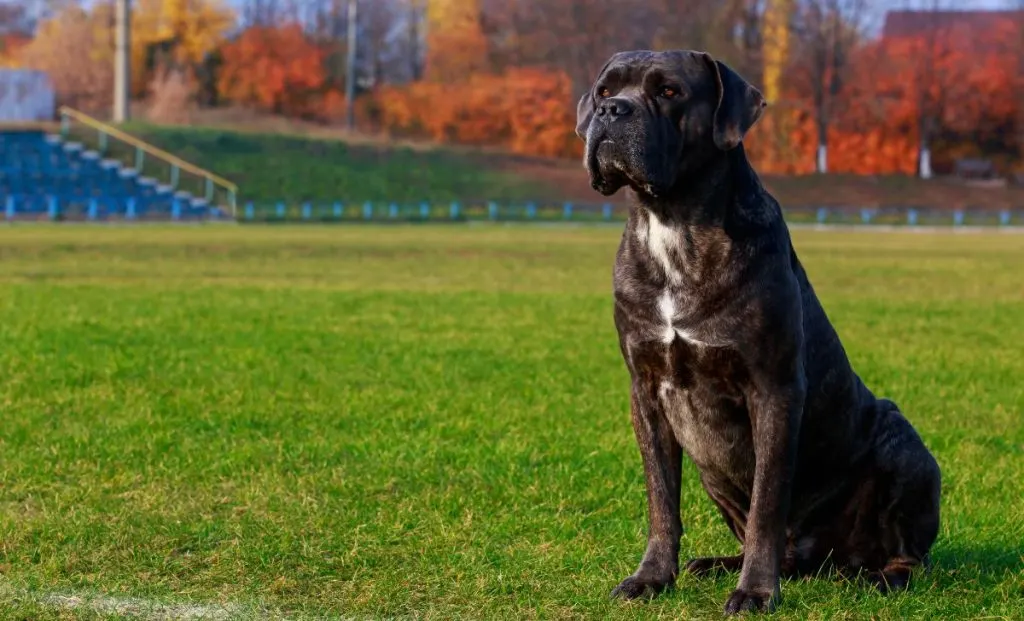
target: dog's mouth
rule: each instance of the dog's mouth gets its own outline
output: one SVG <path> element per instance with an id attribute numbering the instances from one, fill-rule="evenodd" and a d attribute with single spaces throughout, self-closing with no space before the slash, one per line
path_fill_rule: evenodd
<path id="1" fill-rule="evenodd" d="M 625 161 L 620 144 L 609 138 L 603 137 L 590 142 L 585 162 L 586 167 L 590 175 L 591 185 L 598 192 L 606 196 L 612 195 L 624 186 L 629 186 L 636 191 L 647 195 L 653 198 L 658 198 L 662 192 L 660 185 L 650 181 L 637 171 Z"/>
<path id="2" fill-rule="evenodd" d="M 645 184 L 639 180 L 627 161 L 623 145 L 613 139 L 603 136 L 599 138 L 592 138 L 589 142 L 585 162 L 585 166 L 589 173 L 592 187 L 602 195 L 609 196 L 615 193 L 624 186 L 628 185 L 638 189 Z"/>

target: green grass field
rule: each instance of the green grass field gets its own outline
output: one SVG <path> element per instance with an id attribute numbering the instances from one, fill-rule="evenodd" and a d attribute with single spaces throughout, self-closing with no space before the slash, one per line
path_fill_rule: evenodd
<path id="1" fill-rule="evenodd" d="M 141 611 L 155 619 L 222 607 L 227 618 L 616 619 L 717 619 L 735 577 L 702 582 L 683 576 L 674 592 L 649 603 L 610 602 L 608 592 L 634 568 L 643 550 L 645 502 L 641 465 L 628 417 L 628 382 L 611 323 L 610 268 L 620 232 L 618 228 L 412 227 L 0 228 L 0 619 L 106 619 Z M 794 232 L 797 249 L 860 374 L 877 393 L 896 399 L 938 457 L 944 476 L 943 521 L 932 574 L 921 575 L 909 594 L 883 598 L 862 585 L 831 578 L 784 583 L 779 619 L 1024 619 L 1024 279 L 1024 236 Z M 683 556 L 734 552 L 737 547 L 688 465 L 685 469 Z"/>

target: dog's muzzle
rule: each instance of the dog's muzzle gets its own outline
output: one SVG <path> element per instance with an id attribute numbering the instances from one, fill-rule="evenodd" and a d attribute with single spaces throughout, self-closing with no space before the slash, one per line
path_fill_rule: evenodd
<path id="1" fill-rule="evenodd" d="M 590 175 L 592 188 L 606 195 L 611 195 L 625 185 L 630 185 L 636 190 L 655 197 L 668 190 L 674 179 L 673 173 L 677 155 L 667 139 L 659 139 L 661 131 L 666 129 L 658 125 L 658 120 L 642 113 L 635 103 L 625 98 L 610 98 L 600 102 L 596 108 L 594 118 L 588 130 L 585 163 Z"/>

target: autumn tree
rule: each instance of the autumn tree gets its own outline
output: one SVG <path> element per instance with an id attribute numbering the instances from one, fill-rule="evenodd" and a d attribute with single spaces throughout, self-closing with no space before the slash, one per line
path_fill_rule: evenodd
<path id="1" fill-rule="evenodd" d="M 769 105 L 760 124 L 759 136 L 752 141 L 758 147 L 749 151 L 758 160 L 770 160 L 775 169 L 788 169 L 798 157 L 792 141 L 793 125 L 793 109 L 790 101 L 786 100 L 789 70 L 793 55 L 794 41 L 793 25 L 796 6 L 795 0 L 767 0 L 763 20 L 764 40 L 762 48 L 763 71 L 762 76 L 762 91 Z"/>
<path id="2" fill-rule="evenodd" d="M 189 106 L 191 98 L 191 89 L 189 81 L 181 69 L 161 69 L 150 85 L 150 98 L 151 104 L 147 112 L 150 121 L 162 124 L 183 124 L 189 121 Z"/>
<path id="3" fill-rule="evenodd" d="M 46 72 L 49 76 L 60 104 L 77 108 L 96 114 L 108 114 L 113 92 L 113 49 L 105 35 L 105 24 L 96 15 L 79 8 L 70 8 L 51 19 L 42 22 L 34 39 L 23 48 L 20 54 L 21 61 L 25 67 Z"/>
<path id="4" fill-rule="evenodd" d="M 481 29 L 481 9 L 479 0 L 428 0 L 426 13 L 427 27 L 427 44 L 426 79 L 437 82 L 456 82 L 465 80 L 469 75 L 482 71 L 487 54 L 486 40 Z"/>
<path id="5" fill-rule="evenodd" d="M 20 51 L 31 39 L 31 33 L 35 26 L 24 5 L 5 2 L 0 2 L 0 68 L 16 68 L 20 63 L 18 56 Z"/>
<path id="6" fill-rule="evenodd" d="M 182 69 L 189 73 L 193 72 L 200 63 L 223 42 L 227 34 L 235 26 L 236 15 L 222 0 L 133 0 L 132 35 L 132 64 L 133 88 L 135 96 L 142 96 L 161 69 Z"/>
<path id="7" fill-rule="evenodd" d="M 310 41 L 298 23 L 279 27 L 254 26 L 247 29 L 234 41 L 225 45 L 222 50 L 223 64 L 218 84 L 222 96 L 237 103 L 256 107 L 269 112 L 300 115 L 308 112 L 308 101 L 323 88 L 325 81 L 324 50 Z"/>
<path id="8" fill-rule="evenodd" d="M 911 158 L 918 175 L 925 177 L 931 176 L 933 167 L 949 169 L 956 158 L 982 155 L 1008 157 L 1014 150 L 1011 137 L 1017 103 L 1012 86 L 1017 78 L 1019 34 L 1009 14 L 996 12 L 928 12 L 899 14 L 887 21 L 884 37 L 868 47 L 860 74 L 851 83 L 846 115 L 873 111 L 874 125 L 886 128 L 889 134 L 911 138 L 916 146 Z M 873 97 L 859 95 L 873 92 Z"/>
<path id="9" fill-rule="evenodd" d="M 839 103 L 851 69 L 851 59 L 862 38 L 864 23 L 868 9 L 867 0 L 803 0 L 801 7 L 797 12 L 798 58 L 792 65 L 803 82 L 803 89 L 811 95 L 811 103 L 817 131 L 817 142 L 815 169 L 819 174 L 828 172 L 828 158 L 829 128 L 834 120 L 835 108 Z"/>
<path id="10" fill-rule="evenodd" d="M 20 54 L 22 50 L 31 40 L 28 36 L 17 33 L 12 33 L 8 34 L 0 34 L 0 68 L 16 68 L 21 65 Z"/>

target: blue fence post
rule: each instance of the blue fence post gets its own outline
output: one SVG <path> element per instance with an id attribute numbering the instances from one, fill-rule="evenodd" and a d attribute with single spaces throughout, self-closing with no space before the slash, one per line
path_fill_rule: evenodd
<path id="1" fill-rule="evenodd" d="M 572 219 L 573 206 L 571 202 L 565 202 L 563 209 L 563 218 L 567 220 Z"/>
<path id="2" fill-rule="evenodd" d="M 334 217 L 340 219 L 343 214 L 343 206 L 340 202 L 336 202 L 333 206 L 333 211 Z"/>
<path id="3" fill-rule="evenodd" d="M 964 221 L 964 212 L 961 210 L 956 210 L 954 213 L 954 226 L 962 226 Z"/>
<path id="4" fill-rule="evenodd" d="M 278 202 L 276 206 L 276 214 L 278 218 L 285 218 L 286 208 L 284 202 Z"/>
<path id="5" fill-rule="evenodd" d="M 1008 210 L 1003 210 L 1000 214 L 1000 225 L 1005 226 L 1009 225 L 1011 221 L 1011 212 Z"/>
<path id="6" fill-rule="evenodd" d="M 498 220 L 498 206 L 495 202 L 491 201 L 488 205 L 489 218 L 493 221 Z"/>
<path id="7" fill-rule="evenodd" d="M 536 218 L 536 207 L 535 203 L 531 202 L 526 206 L 526 212 L 527 218 L 532 219 Z"/>
<path id="8" fill-rule="evenodd" d="M 303 204 L 302 209 L 302 218 L 305 220 L 310 220 L 312 212 L 311 206 L 308 202 Z"/>
<path id="9" fill-rule="evenodd" d="M 181 199 L 176 197 L 173 201 L 172 206 L 171 216 L 173 220 L 179 220 L 181 217 Z"/>
<path id="10" fill-rule="evenodd" d="M 430 215 L 430 204 L 426 202 L 422 202 L 420 206 L 420 215 L 424 220 L 429 219 Z"/>
<path id="11" fill-rule="evenodd" d="M 371 201 L 366 201 L 363 206 L 363 213 L 364 219 L 368 220 L 372 219 L 373 215 L 373 205 Z"/>
<path id="12" fill-rule="evenodd" d="M 245 210 L 245 218 L 251 221 L 254 217 L 254 206 L 251 201 L 246 203 Z"/>
<path id="13" fill-rule="evenodd" d="M 89 201 L 87 211 L 87 216 L 88 220 L 96 220 L 98 216 L 98 202 L 96 198 L 91 198 Z"/>
<path id="14" fill-rule="evenodd" d="M 911 226 L 916 226 L 918 221 L 918 213 L 916 209 L 910 208 L 907 213 L 907 224 Z"/>
<path id="15" fill-rule="evenodd" d="M 136 218 L 136 199 L 133 197 L 129 197 L 126 201 L 126 210 L 125 215 L 127 219 L 131 220 Z"/>
<path id="16" fill-rule="evenodd" d="M 873 216 L 872 210 L 868 209 L 861 209 L 861 219 L 863 224 L 870 224 Z"/>
<path id="17" fill-rule="evenodd" d="M 823 207 L 819 207 L 817 211 L 817 222 L 820 224 L 824 224 L 826 221 L 828 213 L 827 209 Z"/>
<path id="18" fill-rule="evenodd" d="M 394 203 L 389 203 L 389 218 L 393 219 L 397 218 L 398 214 L 398 206 Z"/>
<path id="19" fill-rule="evenodd" d="M 453 201 L 450 206 L 450 218 L 454 220 L 459 218 L 460 212 L 460 207 L 459 202 Z"/>
<path id="20" fill-rule="evenodd" d="M 56 220 L 58 217 L 58 199 L 54 196 L 49 196 L 48 199 L 48 217 L 52 220 Z"/>
<path id="21" fill-rule="evenodd" d="M 611 220 L 612 214 L 612 206 L 606 202 L 603 207 L 603 216 L 605 220 Z"/>
<path id="22" fill-rule="evenodd" d="M 15 203 L 15 199 L 13 195 L 8 195 L 6 199 L 5 212 L 5 216 L 7 220 L 11 220 L 15 217 L 16 209 Z"/>

